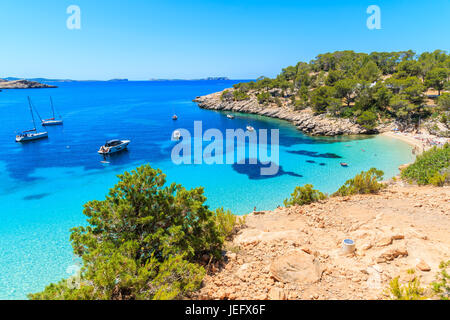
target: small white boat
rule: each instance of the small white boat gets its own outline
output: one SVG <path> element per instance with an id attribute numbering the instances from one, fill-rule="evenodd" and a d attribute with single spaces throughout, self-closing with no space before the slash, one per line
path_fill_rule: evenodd
<path id="1" fill-rule="evenodd" d="M 172 120 L 176 121 L 177 119 L 178 121 L 178 116 L 177 115 L 173 115 Z"/>
<path id="2" fill-rule="evenodd" d="M 57 120 L 55 114 L 54 106 L 53 105 L 53 101 L 51 97 L 50 97 L 52 112 L 53 116 L 52 118 L 43 120 L 41 119 L 42 126 L 52 126 L 61 125 L 63 124 L 63 120 Z"/>
<path id="3" fill-rule="evenodd" d="M 228 117 L 226 118 L 230 119 L 234 119 L 235 117 L 235 116 L 230 114 L 226 116 Z"/>
<path id="4" fill-rule="evenodd" d="M 256 130 L 252 127 L 252 126 L 248 126 L 246 127 L 247 131 L 252 132 Z"/>
<path id="5" fill-rule="evenodd" d="M 48 138 L 48 132 L 37 132 L 32 105 L 31 100 L 28 96 L 28 99 L 30 111 L 34 126 L 34 129 L 25 131 L 17 135 L 15 141 L 18 142 L 25 142 L 37 140 L 45 138 Z"/>
<path id="6" fill-rule="evenodd" d="M 112 140 L 107 142 L 106 143 L 106 144 L 100 147 L 98 153 L 103 155 L 107 155 L 119 152 L 124 150 L 127 149 L 127 148 L 131 141 L 129 140 Z"/>
<path id="7" fill-rule="evenodd" d="M 177 130 L 173 132 L 172 136 L 172 140 L 180 140 L 181 138 L 181 132 L 178 130 Z"/>

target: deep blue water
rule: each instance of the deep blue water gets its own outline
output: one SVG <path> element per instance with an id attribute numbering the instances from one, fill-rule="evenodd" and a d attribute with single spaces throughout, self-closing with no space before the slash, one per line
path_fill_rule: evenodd
<path id="1" fill-rule="evenodd" d="M 251 115 L 237 114 L 235 120 L 229 120 L 223 113 L 199 109 L 191 100 L 197 96 L 218 91 L 231 86 L 234 81 L 172 81 L 168 82 L 91 82 L 57 83 L 59 89 L 19 90 L 7 90 L 0 93 L 0 170 L 0 299 L 24 299 L 27 293 L 42 290 L 45 285 L 68 276 L 66 269 L 74 262 L 68 237 L 70 228 L 86 223 L 82 211 L 82 205 L 89 200 L 102 199 L 117 180 L 116 175 L 146 163 L 165 172 L 169 182 L 178 182 L 189 188 L 203 186 L 211 208 L 224 207 L 238 214 L 247 214 L 256 206 L 258 210 L 275 208 L 292 192 L 295 186 L 311 183 L 322 191 L 331 193 L 355 174 L 374 166 L 385 171 L 387 178 L 397 174 L 399 165 L 412 161 L 411 148 L 402 142 L 384 137 L 334 138 L 313 138 L 303 135 L 287 122 Z M 176 143 L 170 140 L 174 129 L 185 128 L 192 132 L 195 120 L 202 120 L 204 131 L 210 128 L 225 129 L 244 128 L 249 124 L 258 129 L 280 129 L 280 171 L 274 176 L 260 176 L 260 165 L 174 165 L 171 160 L 171 150 Z M 49 139 L 21 145 L 14 142 L 15 132 L 32 128 L 26 96 L 31 97 L 41 117 L 50 117 L 49 95 L 52 95 L 57 112 L 64 117 L 64 127 L 48 127 Z M 107 140 L 116 138 L 132 140 L 129 150 L 110 159 L 110 164 L 102 163 L 103 158 L 97 154 L 98 148 Z M 340 162 L 349 162 L 350 168 L 341 168 Z M 175 122 L 170 119 L 175 112 L 180 119 Z"/>

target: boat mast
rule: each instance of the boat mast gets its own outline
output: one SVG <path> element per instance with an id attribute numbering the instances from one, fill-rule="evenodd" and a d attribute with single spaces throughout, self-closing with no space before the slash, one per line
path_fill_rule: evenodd
<path id="1" fill-rule="evenodd" d="M 50 97 L 51 103 L 52 112 L 53 116 L 53 119 L 56 119 L 55 114 L 53 103 L 52 97 Z"/>
<path id="2" fill-rule="evenodd" d="M 32 107 L 32 105 L 30 97 L 28 95 L 28 99 L 30 111 L 32 118 L 32 119 L 34 126 L 34 131 L 36 131 L 36 126 L 33 112 Z"/>

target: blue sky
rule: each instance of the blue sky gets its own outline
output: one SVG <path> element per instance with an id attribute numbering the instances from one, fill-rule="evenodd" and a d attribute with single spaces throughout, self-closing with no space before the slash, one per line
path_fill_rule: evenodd
<path id="1" fill-rule="evenodd" d="M 321 53 L 348 49 L 360 52 L 411 50 L 420 52 L 438 49 L 448 50 L 450 43 L 450 0 L 424 1 L 411 0 L 399 1 L 357 1 L 319 0 L 311 1 L 219 0 L 166 0 L 162 1 L 146 0 L 69 0 L 0 0 L 0 7 L 0 76 L 94 79 L 128 78 L 133 80 L 156 78 L 200 78 L 210 76 L 226 76 L 236 79 L 245 79 L 277 75 L 282 68 L 300 61 L 309 61 Z M 81 8 L 81 30 L 70 30 L 66 28 L 67 7 L 74 4 Z M 366 27 L 367 7 L 374 4 L 381 8 L 381 30 L 370 30 Z"/>

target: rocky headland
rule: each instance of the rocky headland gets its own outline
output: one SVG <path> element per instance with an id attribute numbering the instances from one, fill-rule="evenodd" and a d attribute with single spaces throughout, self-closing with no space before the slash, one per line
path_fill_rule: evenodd
<path id="1" fill-rule="evenodd" d="M 7 81 L 9 80 L 0 79 L 0 89 L 28 89 L 49 88 L 57 88 L 57 86 L 56 86 L 45 84 L 39 82 L 26 80 L 21 80 Z"/>
<path id="2" fill-rule="evenodd" d="M 279 208 L 273 211 L 252 213 L 247 216 L 245 225 L 228 244 L 224 262 L 210 265 L 209 273 L 204 280 L 202 289 L 195 295 L 197 299 L 291 300 L 326 299 L 389 299 L 389 281 L 399 276 L 402 284 L 415 278 L 419 279 L 422 287 L 427 289 L 439 271 L 439 263 L 450 258 L 450 188 L 422 187 L 391 181 L 389 187 L 376 195 L 359 195 L 333 198 L 301 207 Z M 353 239 L 357 250 L 352 254 L 345 254 L 341 251 L 343 239 Z"/>
<path id="3" fill-rule="evenodd" d="M 298 111 L 286 102 L 279 106 L 275 104 L 263 105 L 259 103 L 256 97 L 252 95 L 247 99 L 239 101 L 223 97 L 224 91 L 198 97 L 194 101 L 200 108 L 219 111 L 225 111 L 246 113 L 265 116 L 289 121 L 295 125 L 299 130 L 307 134 L 315 136 L 325 136 L 352 135 L 376 133 L 388 131 L 396 127 L 392 123 L 380 125 L 374 130 L 368 130 L 349 119 L 331 117 L 324 114 L 319 115 L 315 115 L 310 108 Z M 231 93 L 234 89 L 227 89 Z"/>

